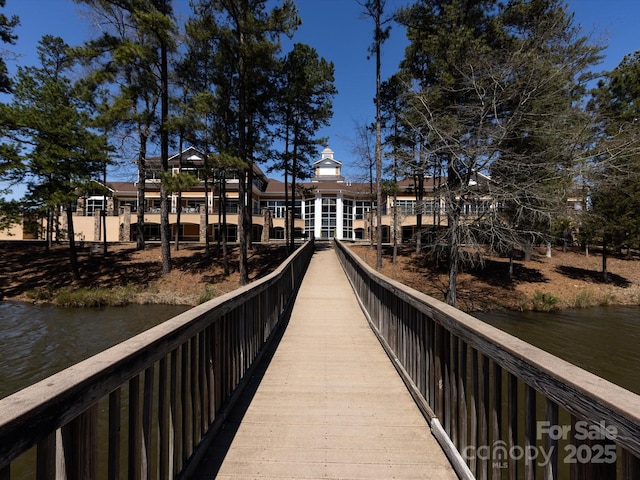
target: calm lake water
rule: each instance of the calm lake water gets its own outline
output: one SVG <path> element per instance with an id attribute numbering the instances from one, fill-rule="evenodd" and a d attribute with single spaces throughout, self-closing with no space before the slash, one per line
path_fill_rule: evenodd
<path id="1" fill-rule="evenodd" d="M 0 398 L 10 394 L 187 310 L 185 306 L 149 305 L 136 305 L 98 309 L 72 309 L 16 302 L 0 302 Z M 511 334 L 634 392 L 640 394 L 640 307 L 603 307 L 550 313 L 526 312 L 476 313 L 476 317 Z"/>
<path id="2" fill-rule="evenodd" d="M 133 336 L 189 309 L 185 306 L 151 305 L 135 305 L 97 309 L 60 308 L 51 306 L 1 301 L 0 306 L 0 387 L 0 398 L 4 397 Z"/>
<path id="3" fill-rule="evenodd" d="M 484 321 L 544 350 L 640 395 L 640 307 L 635 307 L 601 307 L 548 313 L 536 312 L 478 313 L 473 315 Z"/>

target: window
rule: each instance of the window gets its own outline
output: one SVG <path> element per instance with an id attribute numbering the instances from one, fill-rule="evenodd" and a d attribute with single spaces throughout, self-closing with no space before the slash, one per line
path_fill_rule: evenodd
<path id="1" fill-rule="evenodd" d="M 343 239 L 352 239 L 353 235 L 353 200 L 343 200 Z"/>
<path id="2" fill-rule="evenodd" d="M 94 196 L 88 198 L 86 204 L 86 215 L 91 216 L 95 215 L 96 211 L 99 210 L 105 211 L 104 200 L 104 196 Z"/>
<path id="3" fill-rule="evenodd" d="M 364 219 L 366 215 L 366 213 L 370 211 L 370 210 L 374 204 L 374 202 L 366 201 L 356 201 L 355 204 L 355 218 L 358 219 Z"/>
<path id="4" fill-rule="evenodd" d="M 308 238 L 312 238 L 314 236 L 315 228 L 315 202 L 313 198 L 305 199 L 305 215 L 304 219 L 305 227 L 305 234 Z"/>
<path id="5" fill-rule="evenodd" d="M 283 200 L 270 200 L 268 201 L 261 201 L 260 206 L 261 210 L 266 208 L 272 211 L 274 218 L 285 218 L 286 212 L 286 202 Z M 301 218 L 301 201 L 297 200 L 295 203 L 295 218 Z"/>
<path id="6" fill-rule="evenodd" d="M 406 216 L 416 215 L 416 200 L 396 200 L 395 205 L 399 209 L 399 213 Z"/>
<path id="7" fill-rule="evenodd" d="M 337 202 L 335 198 L 322 198 L 321 233 L 321 238 L 332 238 L 336 234 L 337 216 Z"/>

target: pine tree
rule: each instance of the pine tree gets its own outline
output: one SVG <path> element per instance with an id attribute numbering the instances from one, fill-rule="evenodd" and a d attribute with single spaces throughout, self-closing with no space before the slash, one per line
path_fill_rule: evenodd
<path id="1" fill-rule="evenodd" d="M 73 224 L 73 213 L 77 199 L 87 188 L 88 183 L 99 176 L 107 160 L 109 150 L 105 136 L 93 129 L 93 103 L 87 100 L 87 93 L 82 82 L 74 83 L 71 79 L 75 60 L 69 53 L 69 47 L 59 38 L 45 35 L 38 45 L 39 67 L 18 68 L 13 100 L 6 113 L 12 113 L 14 120 L 12 139 L 20 145 L 23 165 L 28 174 L 27 201 L 52 213 L 61 208 L 65 210 L 71 269 L 74 279 L 80 278 Z M 54 217 L 50 215 L 49 228 Z"/>
<path id="2" fill-rule="evenodd" d="M 334 83 L 334 67 L 332 63 L 318 56 L 317 51 L 308 45 L 296 43 L 282 61 L 278 95 L 275 108 L 277 122 L 276 135 L 285 143 L 277 167 L 284 172 L 286 212 L 285 225 L 285 237 L 289 245 L 290 251 L 294 250 L 294 229 L 296 186 L 296 180 L 309 177 L 312 169 L 311 159 L 317 156 L 317 147 L 325 142 L 325 139 L 316 137 L 317 131 L 328 122 L 332 115 L 332 98 L 337 92 Z M 291 181 L 291 197 L 289 198 L 288 180 L 290 175 Z"/>
<path id="3" fill-rule="evenodd" d="M 574 27 L 565 6 L 558 0 L 518 0 L 502 4 L 493 0 L 424 0 L 401 13 L 410 41 L 403 64 L 416 89 L 411 113 L 421 136 L 421 145 L 438 170 L 446 172 L 446 183 L 442 186 L 448 225 L 436 244 L 446 245 L 449 279 L 446 301 L 455 306 L 457 274 L 466 265 L 482 261 L 482 246 L 488 245 L 499 252 L 531 242 L 549 229 L 549 219 L 562 203 L 562 195 L 549 194 L 563 191 L 572 174 L 572 149 L 580 137 L 576 134 L 588 121 L 579 108 L 584 92 L 585 72 L 599 60 L 598 47 L 590 46 Z"/>

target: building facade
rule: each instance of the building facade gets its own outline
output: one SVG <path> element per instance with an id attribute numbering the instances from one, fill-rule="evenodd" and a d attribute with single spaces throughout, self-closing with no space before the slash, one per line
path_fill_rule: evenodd
<path id="1" fill-rule="evenodd" d="M 369 240 L 376 225 L 375 185 L 371 182 L 350 182 L 342 174 L 342 162 L 336 159 L 331 148 L 325 148 L 314 164 L 313 178 L 296 185 L 293 233 L 296 238 Z M 173 238 L 178 233 L 182 241 L 204 242 L 208 233 L 210 241 L 219 238 L 221 228 L 226 225 L 228 241 L 237 241 L 239 180 L 236 171 L 217 171 L 213 182 L 205 174 L 205 156 L 191 146 L 168 160 L 172 174 L 187 173 L 194 179 L 190 186 L 170 195 L 170 220 Z M 140 209 L 144 211 L 143 219 L 145 240 L 160 240 L 160 180 L 162 171 L 159 157 L 147 160 L 144 190 L 144 205 L 138 206 L 138 182 L 107 182 L 106 190 L 98 183 L 95 188 L 78 199 L 73 219 L 76 239 L 80 241 L 102 241 L 106 224 L 106 241 L 135 242 Z M 405 242 L 414 240 L 418 231 L 437 229 L 447 224 L 443 201 L 438 194 L 441 178 L 427 178 L 423 180 L 421 201 L 416 198 L 416 182 L 410 178 L 399 181 L 394 196 L 385 195 L 381 206 L 383 242 Z M 249 205 L 252 216 L 252 240 L 265 242 L 285 240 L 286 199 L 292 196 L 291 185 L 286 185 L 281 181 L 268 178 L 258 167 L 254 165 Z M 18 225 L 0 237 L 14 239 L 43 238 L 43 220 L 29 222 L 27 229 L 26 219 L 24 225 Z M 463 206 L 465 215 L 479 215 L 492 203 L 488 200 Z M 60 215 L 61 233 L 66 231 L 66 215 Z M 420 227 L 417 214 L 421 214 Z M 177 214 L 180 206 L 180 223 Z"/>

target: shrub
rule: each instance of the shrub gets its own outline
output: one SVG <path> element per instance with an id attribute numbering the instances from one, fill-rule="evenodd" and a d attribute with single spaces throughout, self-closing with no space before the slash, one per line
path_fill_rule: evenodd
<path id="1" fill-rule="evenodd" d="M 553 294 L 545 292 L 536 291 L 532 300 L 533 306 L 533 311 L 544 311 L 546 312 L 560 310 L 560 298 Z"/>
<path id="2" fill-rule="evenodd" d="M 209 285 L 206 285 L 204 289 L 200 294 L 197 300 L 197 304 L 199 305 L 208 301 L 216 297 L 216 293 L 214 289 Z"/>
<path id="3" fill-rule="evenodd" d="M 77 289 L 67 288 L 61 289 L 57 294 L 54 302 L 58 305 L 68 307 L 91 307 L 114 306 L 122 306 L 133 302 L 134 297 L 134 293 L 131 288 L 125 286 L 113 289 L 101 288 L 81 288 Z"/>
<path id="4" fill-rule="evenodd" d="M 592 307 L 598 304 L 598 300 L 597 300 L 593 291 L 589 289 L 581 289 L 576 296 L 574 300 L 574 308 L 585 308 Z"/>

